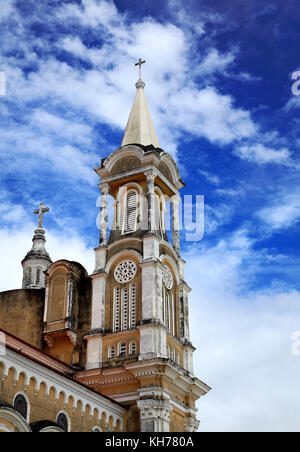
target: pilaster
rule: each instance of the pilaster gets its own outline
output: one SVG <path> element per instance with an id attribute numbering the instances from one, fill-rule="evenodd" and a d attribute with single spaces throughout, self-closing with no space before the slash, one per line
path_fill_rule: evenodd
<path id="1" fill-rule="evenodd" d="M 92 275 L 92 307 L 91 330 L 93 331 L 102 332 L 104 331 L 105 313 L 105 306 L 106 284 L 106 280 L 108 276 L 106 272 L 101 272 L 96 274 Z"/>
<path id="2" fill-rule="evenodd" d="M 101 199 L 100 216 L 100 245 L 107 245 L 108 219 L 108 194 L 110 187 L 111 186 L 107 183 L 102 183 L 104 184 L 100 184 Z"/>
<path id="3" fill-rule="evenodd" d="M 180 255 L 180 233 L 179 212 L 179 204 L 181 203 L 181 199 L 179 195 L 177 196 L 173 196 L 170 201 L 171 201 L 172 209 L 172 241 L 173 247 L 178 255 L 179 257 Z"/>
<path id="4" fill-rule="evenodd" d="M 148 204 L 148 230 L 151 234 L 155 232 L 155 218 L 154 197 L 155 196 L 154 189 L 154 185 L 155 179 L 157 176 L 156 172 L 154 170 L 150 170 L 145 173 L 145 174 L 147 181 L 148 190 L 147 194 Z"/>
<path id="5" fill-rule="evenodd" d="M 102 335 L 100 334 L 91 334 L 93 335 L 86 336 L 85 339 L 87 342 L 87 351 L 86 366 L 86 370 L 97 369 L 102 367 Z"/>
<path id="6" fill-rule="evenodd" d="M 161 433 L 170 431 L 170 415 L 172 411 L 172 406 L 168 400 L 145 399 L 137 401 L 140 412 L 141 432 L 161 432 Z"/>
<path id="7" fill-rule="evenodd" d="M 155 358 L 167 358 L 167 334 L 164 326 L 149 324 L 139 326 L 140 334 L 140 350 L 139 361 L 149 360 Z"/>

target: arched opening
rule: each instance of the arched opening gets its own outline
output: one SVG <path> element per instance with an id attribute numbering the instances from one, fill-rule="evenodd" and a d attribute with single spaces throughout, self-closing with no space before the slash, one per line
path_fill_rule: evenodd
<path id="1" fill-rule="evenodd" d="M 133 189 L 129 189 L 126 194 L 125 199 L 125 205 L 124 220 L 123 233 L 130 233 L 136 231 L 137 227 L 138 202 L 138 195 L 137 191 Z"/>
<path id="2" fill-rule="evenodd" d="M 118 350 L 118 355 L 119 357 L 123 357 L 126 356 L 127 352 L 127 347 L 126 343 L 119 343 Z"/>
<path id="3" fill-rule="evenodd" d="M 136 312 L 136 297 L 137 289 L 136 282 L 137 266 L 135 262 L 128 259 L 124 259 L 117 264 L 114 271 L 114 278 L 117 284 L 113 289 L 113 298 L 112 321 L 112 331 L 114 332 L 125 331 L 136 328 L 137 323 Z"/>
<path id="4" fill-rule="evenodd" d="M 28 402 L 23 394 L 20 393 L 15 396 L 13 405 L 15 410 L 26 420 L 27 420 L 28 412 L 29 409 Z"/>
<path id="5" fill-rule="evenodd" d="M 32 269 L 30 266 L 27 270 L 26 275 L 26 285 L 29 286 L 32 284 Z"/>
<path id="6" fill-rule="evenodd" d="M 131 342 L 129 346 L 129 354 L 132 355 L 136 355 L 137 351 L 137 347 L 136 342 Z"/>
<path id="7" fill-rule="evenodd" d="M 41 279 L 41 269 L 39 268 L 37 268 L 36 272 L 35 285 L 38 286 L 40 285 Z"/>
<path id="8" fill-rule="evenodd" d="M 116 352 L 116 351 L 114 346 L 110 346 L 108 350 L 108 358 L 111 359 L 115 358 Z"/>
<path id="9" fill-rule="evenodd" d="M 64 432 L 68 432 L 69 430 L 69 422 L 68 418 L 66 414 L 62 412 L 60 412 L 57 417 L 57 421 L 56 421 L 58 425 Z"/>

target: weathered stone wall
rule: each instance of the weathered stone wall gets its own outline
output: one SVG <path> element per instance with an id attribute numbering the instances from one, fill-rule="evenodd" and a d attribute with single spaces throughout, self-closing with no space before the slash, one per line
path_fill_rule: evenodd
<path id="1" fill-rule="evenodd" d="M 3 292 L 0 293 L 0 328 L 33 346 L 42 349 L 42 336 L 43 320 L 44 306 L 45 290 L 43 289 L 36 290 L 32 289 L 22 289 Z"/>

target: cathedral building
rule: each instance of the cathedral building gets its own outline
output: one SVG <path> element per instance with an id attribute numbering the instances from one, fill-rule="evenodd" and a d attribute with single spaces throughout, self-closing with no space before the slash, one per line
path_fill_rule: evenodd
<path id="1" fill-rule="evenodd" d="M 140 68 L 144 62 L 139 60 L 140 77 L 136 85 L 137 91 L 121 146 L 102 161 L 95 170 L 100 179 L 101 204 L 100 215 L 100 241 L 95 250 L 95 269 L 90 276 L 80 263 L 61 260 L 53 263 L 45 247 L 44 215 L 48 210 L 42 203 L 35 213 L 39 215 L 39 223 L 34 235 L 32 248 L 23 260 L 23 278 L 22 289 L 0 293 L 0 431 L 54 431 L 193 432 L 198 430 L 196 401 L 211 389 L 194 375 L 193 362 L 194 348 L 190 339 L 188 295 L 191 290 L 185 281 L 184 264 L 180 250 L 180 190 L 184 185 L 172 156 L 161 149 L 146 100 Z M 114 215 L 110 234 L 108 226 L 108 194 L 114 199 Z M 168 202 L 171 206 L 171 244 L 168 239 L 166 214 Z"/>

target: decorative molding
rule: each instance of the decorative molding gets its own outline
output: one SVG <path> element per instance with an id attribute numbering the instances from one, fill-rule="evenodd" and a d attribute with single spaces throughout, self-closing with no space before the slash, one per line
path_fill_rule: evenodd
<path id="1" fill-rule="evenodd" d="M 118 419 L 122 424 L 123 416 L 127 411 L 101 395 L 89 390 L 87 387 L 80 384 L 68 376 L 64 376 L 49 369 L 44 366 L 33 361 L 29 358 L 25 357 L 14 351 L 7 348 L 6 356 L 0 357 L 0 362 L 4 364 L 4 368 L 7 376 L 9 368 L 15 369 L 17 378 L 22 373 L 25 377 L 25 384 L 33 377 L 35 382 L 35 391 L 39 390 L 41 383 L 45 383 L 47 395 L 52 387 L 57 395 L 63 392 L 66 402 L 71 396 L 75 407 L 80 400 L 83 406 L 83 411 L 88 404 L 92 411 L 98 409 L 100 419 L 101 415 L 105 410 L 108 416 L 113 416 L 115 423 Z"/>

